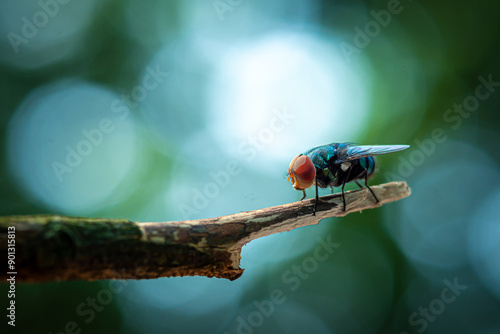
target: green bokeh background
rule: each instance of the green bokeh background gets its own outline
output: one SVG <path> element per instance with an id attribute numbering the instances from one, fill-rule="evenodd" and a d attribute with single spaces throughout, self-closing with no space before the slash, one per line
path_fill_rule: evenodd
<path id="1" fill-rule="evenodd" d="M 129 281 L 89 323 L 76 310 L 79 304 L 99 295 L 110 282 L 62 282 L 16 285 L 16 333 L 62 333 L 68 321 L 75 321 L 82 333 L 299 333 L 500 333 L 500 293 L 494 286 L 500 286 L 500 252 L 498 246 L 487 248 L 500 238 L 498 211 L 500 184 L 499 120 L 500 92 L 499 86 L 466 117 L 447 122 L 446 111 L 475 93 L 481 77 L 500 81 L 500 1 L 401 1 L 401 12 L 391 16 L 391 22 L 343 64 L 367 69 L 361 79 L 370 97 L 366 117 L 359 121 L 364 126 L 352 141 L 368 144 L 411 144 L 412 149 L 381 158 L 380 171 L 371 181 L 371 185 L 393 180 L 406 180 L 414 191 L 410 198 L 378 209 L 320 222 L 319 226 L 311 226 L 253 242 L 242 253 L 243 276 L 235 282 L 204 278 L 166 278 L 153 281 Z M 227 156 L 178 145 L 185 140 L 180 132 L 173 141 L 164 137 L 145 119 L 141 107 L 131 108 L 139 142 L 138 162 L 100 205 L 65 210 L 58 204 L 38 199 L 21 183 L 8 152 L 18 147 L 8 139 L 13 116 L 33 90 L 69 77 L 104 86 L 119 95 L 134 88 L 159 51 L 174 55 L 167 69 L 182 93 L 170 95 L 169 120 L 202 128 L 205 116 L 184 111 L 199 108 L 203 114 L 205 96 L 181 95 L 203 84 L 213 75 L 210 58 L 189 47 L 191 41 L 201 37 L 209 46 L 240 44 L 280 31 L 314 35 L 341 53 L 347 43 L 355 47 L 356 27 L 363 29 L 374 19 L 370 11 L 386 10 L 390 1 L 176 1 L 109 1 L 94 3 L 74 53 L 37 66 L 34 41 L 20 47 L 20 54 L 13 53 L 5 28 L 2 32 L 0 75 L 0 215 L 47 213 L 153 221 L 182 219 L 178 213 L 160 209 L 169 198 L 165 193 L 172 189 L 186 194 L 180 178 L 197 178 L 198 169 L 211 159 L 227 162 Z M 300 196 L 280 177 L 286 171 L 287 161 L 275 172 L 258 173 L 242 162 L 243 173 L 227 190 L 221 189 L 220 198 L 235 197 L 234 201 L 213 200 L 218 210 L 201 210 L 199 217 L 245 211 L 297 200 Z M 296 291 L 282 278 L 296 266 L 302 266 L 313 256 L 317 238 L 330 238 L 341 246 L 302 279 Z M 455 279 L 468 287 L 438 314 L 416 324 L 408 320 L 413 313 L 439 299 L 445 285 Z M 258 304 L 268 300 L 276 288 L 286 296 L 260 324 L 243 330 L 238 319 L 248 321 Z M 22 25 L 21 17 L 39 9 L 34 5 L 20 13 L 23 2 L 7 1 L 2 6 L 0 19 Z M 72 19 L 77 20 L 78 10 L 65 20 L 48 22 L 56 37 L 72 27 Z M 342 112 L 331 113 L 336 117 L 331 136 L 326 136 L 317 145 L 350 138 L 336 138 L 335 130 L 353 125 L 342 121 Z M 447 138 L 426 154 L 426 146 L 435 130 L 441 128 Z M 312 119 L 297 136 L 309 136 L 324 119 Z M 1 284 L 2 307 L 5 311 L 7 284 Z M 2 333 L 15 332 L 2 319 Z M 289 154 L 290 159 L 309 147 L 299 147 Z M 97 173 L 110 162 L 104 159 L 95 167 Z M 78 6 L 74 1 L 61 7 L 58 15 L 66 15 L 64 6 Z M 59 45 L 55 43 L 47 48 L 57 55 Z M 211 142 L 204 131 L 200 131 L 201 141 Z M 21 60 L 24 51 L 33 58 Z M 179 58 L 185 60 L 184 68 L 179 68 Z"/>

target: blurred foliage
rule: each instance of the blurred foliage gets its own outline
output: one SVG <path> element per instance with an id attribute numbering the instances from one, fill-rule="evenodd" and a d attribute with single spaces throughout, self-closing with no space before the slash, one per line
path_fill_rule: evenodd
<path id="1" fill-rule="evenodd" d="M 494 333 L 500 331 L 500 277 L 498 215 L 494 215 L 500 191 L 499 115 L 500 97 L 499 86 L 457 125 L 446 119 L 447 110 L 475 94 L 482 77 L 500 81 L 500 1 L 327 1 L 323 0 L 263 1 L 107 1 L 53 5 L 59 9 L 15 54 L 8 33 L 22 34 L 23 16 L 31 20 L 42 5 L 10 1 L 0 4 L 0 92 L 0 215 L 50 213 L 125 218 L 142 221 L 183 219 L 178 203 L 191 205 L 192 191 L 212 182 L 209 172 L 224 170 L 227 162 L 235 158 L 244 170 L 224 185 L 206 207 L 196 208 L 195 217 L 210 217 L 298 200 L 299 196 L 281 177 L 292 157 L 315 144 L 347 140 L 367 144 L 411 144 L 412 150 L 379 158 L 380 173 L 371 180 L 372 185 L 391 180 L 391 175 L 407 180 L 415 193 L 400 203 L 255 241 L 244 248 L 242 256 L 243 277 L 234 282 L 200 278 L 182 278 L 129 282 L 88 324 L 76 308 L 109 287 L 110 282 L 65 282 L 16 286 L 16 331 L 22 333 L 64 333 L 68 321 L 75 321 L 83 333 L 250 333 L 303 332 L 338 333 Z M 110 117 L 117 128 L 77 170 L 65 175 L 71 182 L 54 182 L 54 174 L 35 174 L 59 155 L 64 157 L 66 144 L 75 148 L 82 128 L 89 130 L 104 117 Z M 297 115 L 297 120 L 253 159 L 233 152 L 257 130 L 268 126 L 271 113 L 255 108 L 260 103 L 269 109 L 284 105 Z M 147 99 L 129 107 L 131 116 L 121 121 L 106 99 L 132 93 L 156 65 L 169 73 L 160 89 L 149 91 Z M 330 237 L 341 245 L 323 262 L 312 259 L 318 238 Z M 439 303 L 444 286 L 455 279 L 468 287 L 452 303 Z M 372 37 L 366 35 L 367 27 L 383 9 L 400 8 Z M 82 89 L 87 82 L 100 92 L 93 97 L 62 104 L 71 88 Z M 284 293 L 285 302 L 273 306 L 269 316 L 255 314 L 276 288 Z M 342 42 L 355 47 L 358 31 L 364 31 L 369 43 L 347 58 Z M 302 278 L 291 269 L 315 260 L 318 267 Z M 30 112 L 58 120 L 28 126 Z M 443 129 L 447 139 L 443 143 L 429 144 L 435 129 Z M 297 277 L 301 287 L 293 291 L 284 276 Z M 294 50 L 273 62 L 276 55 L 268 50 Z M 400 166 L 411 163 L 413 171 L 404 176 Z M 426 317 L 419 313 L 422 308 L 439 310 Z M 339 88 L 323 97 L 314 94 L 325 89 Z M 92 180 L 102 180 L 102 188 L 91 189 Z M 47 91 L 62 96 L 50 101 Z M 10 333 L 4 317 L 2 333 Z M 4 302 L 8 285 L 2 284 Z M 325 77 L 344 82 L 331 83 Z"/>

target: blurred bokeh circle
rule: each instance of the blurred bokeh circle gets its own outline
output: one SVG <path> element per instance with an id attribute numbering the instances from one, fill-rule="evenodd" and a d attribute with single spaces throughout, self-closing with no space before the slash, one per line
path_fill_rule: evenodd
<path id="1" fill-rule="evenodd" d="M 87 1 L 50 0 L 44 1 L 25 1 L 5 0 L 0 2 L 0 35 L 6 36 L 0 40 L 0 63 L 24 70 L 33 70 L 47 66 L 71 60 L 83 52 L 87 34 L 92 22 L 98 1 L 91 0 Z"/>
<path id="2" fill-rule="evenodd" d="M 119 96 L 103 86 L 78 80 L 67 79 L 38 88 L 31 93 L 18 108 L 8 124 L 7 149 L 10 169 L 21 187 L 38 202 L 59 213 L 78 214 L 110 206 L 124 198 L 125 194 L 118 196 L 114 192 L 124 181 L 134 167 L 137 154 L 137 141 L 133 119 Z"/>

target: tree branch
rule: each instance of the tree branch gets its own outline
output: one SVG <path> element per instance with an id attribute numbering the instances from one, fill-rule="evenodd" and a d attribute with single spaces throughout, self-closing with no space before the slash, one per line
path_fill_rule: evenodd
<path id="1" fill-rule="evenodd" d="M 405 182 L 393 182 L 371 187 L 381 202 L 376 203 L 367 188 L 345 192 L 347 207 L 344 212 L 340 194 L 320 197 L 316 216 L 311 215 L 314 199 L 208 219 L 153 223 L 132 221 L 120 219 L 104 219 L 82 218 L 51 215 L 37 215 L 0 217 L 0 251 L 2 259 L 7 259 L 12 244 L 7 244 L 9 226 L 15 228 L 15 267 L 18 281 L 35 282 L 64 280 L 141 279 L 176 276 L 202 276 L 223 278 L 234 280 L 242 275 L 243 269 L 239 269 L 241 248 L 254 239 L 304 226 L 316 224 L 323 218 L 344 216 L 349 213 L 382 206 L 382 204 L 398 200 L 410 195 L 410 190 Z M 8 278 L 7 270 L 0 274 L 1 279 Z"/>

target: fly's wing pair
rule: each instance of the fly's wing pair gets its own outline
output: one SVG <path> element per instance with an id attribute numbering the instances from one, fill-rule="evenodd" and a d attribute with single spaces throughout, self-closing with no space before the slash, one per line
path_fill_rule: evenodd
<path id="1" fill-rule="evenodd" d="M 409 145 L 386 145 L 364 146 L 350 146 L 349 144 L 341 148 L 336 152 L 337 158 L 334 163 L 337 164 L 342 164 L 342 163 L 370 156 L 381 155 L 401 151 L 406 149 L 410 147 Z"/>

